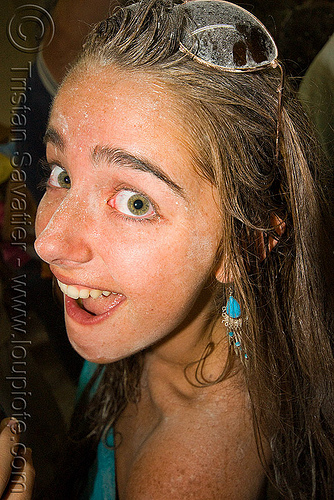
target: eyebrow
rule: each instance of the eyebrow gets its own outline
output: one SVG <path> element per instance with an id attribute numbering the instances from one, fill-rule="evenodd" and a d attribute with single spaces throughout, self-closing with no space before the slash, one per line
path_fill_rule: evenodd
<path id="1" fill-rule="evenodd" d="M 52 127 L 49 127 L 46 131 L 43 140 L 44 144 L 46 144 L 50 142 L 57 146 L 63 151 L 65 148 L 65 143 L 63 137 L 59 134 L 57 130 Z"/>
<path id="2" fill-rule="evenodd" d="M 174 181 L 158 166 L 153 164 L 145 158 L 141 158 L 134 156 L 126 151 L 118 148 L 113 148 L 105 146 L 96 146 L 92 153 L 92 158 L 94 162 L 105 160 L 109 163 L 115 163 L 120 166 L 123 167 L 150 173 L 166 184 L 178 195 L 185 199 L 186 197 L 183 188 Z"/>
<path id="3" fill-rule="evenodd" d="M 91 157 L 94 163 L 104 160 L 111 164 L 115 163 L 119 166 L 150 173 L 166 184 L 178 195 L 185 199 L 186 199 L 184 189 L 171 179 L 161 168 L 144 158 L 139 158 L 122 149 L 98 145 L 93 149 Z M 46 131 L 43 139 L 45 144 L 50 142 L 57 146 L 63 152 L 65 148 L 65 141 L 59 132 L 54 127 L 49 127 Z"/>

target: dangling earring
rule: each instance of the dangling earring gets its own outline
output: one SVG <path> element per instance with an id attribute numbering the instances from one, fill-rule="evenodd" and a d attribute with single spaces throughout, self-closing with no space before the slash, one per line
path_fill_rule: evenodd
<path id="1" fill-rule="evenodd" d="M 248 359 L 247 354 L 243 352 L 243 349 L 241 339 L 242 329 L 241 309 L 239 304 L 233 296 L 233 290 L 231 287 L 229 290 L 229 297 L 226 304 L 222 309 L 222 323 L 224 323 L 227 329 L 230 345 L 232 345 L 236 354 L 242 358 L 240 359 Z"/>

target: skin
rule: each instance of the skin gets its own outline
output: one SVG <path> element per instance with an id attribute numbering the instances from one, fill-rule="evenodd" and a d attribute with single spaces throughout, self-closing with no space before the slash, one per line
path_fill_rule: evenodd
<path id="1" fill-rule="evenodd" d="M 48 163 L 65 168 L 71 179 L 71 189 L 58 188 L 56 177 L 48 188 L 39 208 L 36 225 L 36 249 L 41 258 L 50 264 L 51 270 L 63 283 L 121 293 L 126 299 L 105 322 L 86 327 L 76 324 L 65 312 L 69 340 L 84 358 L 98 362 L 110 362 L 133 353 L 163 339 L 182 326 L 187 349 L 196 344 L 206 335 L 209 292 L 205 288 L 212 274 L 212 265 L 220 239 L 221 227 L 219 212 L 216 205 L 217 192 L 195 173 L 191 165 L 190 156 L 178 137 L 182 137 L 183 131 L 171 113 L 172 103 L 164 90 L 154 84 L 148 93 L 149 83 L 116 74 L 99 75 L 93 83 L 90 77 L 79 77 L 80 85 L 75 81 L 69 81 L 58 95 L 50 119 L 49 129 L 55 130 L 63 143 L 62 148 L 52 136 L 47 145 Z M 120 149 L 158 166 L 182 189 L 182 195 L 151 173 L 119 165 L 101 158 L 92 159 L 92 151 L 103 148 Z M 156 208 L 155 213 L 148 217 L 130 217 L 113 207 L 121 193 L 127 195 L 129 189 L 145 194 Z M 192 309 L 195 303 L 200 312 L 195 314 Z M 205 304 L 200 309 L 197 302 Z M 208 235 L 209 224 L 212 229 Z"/>
<path id="2" fill-rule="evenodd" d="M 36 226 L 36 249 L 41 258 L 50 264 L 51 271 L 65 284 L 116 292 L 124 297 L 111 314 L 95 324 L 79 324 L 65 309 L 65 316 L 70 342 L 84 358 L 97 362 L 111 362 L 146 348 L 144 371 L 141 382 L 141 399 L 137 406 L 128 405 L 115 427 L 123 438 L 116 450 L 118 491 L 121 500 L 144 499 L 257 499 L 265 477 L 256 452 L 247 392 L 240 371 L 220 384 L 200 388 L 190 384 L 183 374 L 188 364 L 200 358 L 209 339 L 217 341 L 217 348 L 206 364 L 204 376 L 213 381 L 222 371 L 227 357 L 226 331 L 221 324 L 211 325 L 208 321 L 213 299 L 211 283 L 216 274 L 223 281 L 222 266 L 214 264 L 222 230 L 216 190 L 196 173 L 191 163 L 183 124 L 173 113 L 173 100 L 166 90 L 149 76 L 93 67 L 93 71 L 78 70 L 67 79 L 56 99 L 50 118 L 47 149 L 48 161 L 54 169 L 38 211 Z M 151 203 L 146 216 L 129 215 L 125 199 L 129 199 L 129 191 L 143 194 Z M 100 315 L 114 298 L 85 299 L 84 307 Z M 120 149 L 138 160 L 121 162 L 97 152 Z M 65 169 L 71 181 L 70 188 L 59 186 L 60 169 Z M 155 172 L 143 170 L 143 161 L 147 165 L 154 166 Z M 188 374 L 194 382 L 194 372 L 190 369 Z"/>
<path id="3" fill-rule="evenodd" d="M 32 459 L 31 449 L 27 448 L 21 444 L 18 423 L 15 419 L 6 418 L 1 421 L 0 428 L 0 496 L 2 500 L 10 500 L 18 498 L 25 500 L 29 500 L 32 496 L 35 474 Z"/>

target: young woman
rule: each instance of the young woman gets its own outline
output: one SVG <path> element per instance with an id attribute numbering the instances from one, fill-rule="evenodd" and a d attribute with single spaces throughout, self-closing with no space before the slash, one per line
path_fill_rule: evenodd
<path id="1" fill-rule="evenodd" d="M 58 488 L 55 497 L 134 500 L 197 499 L 252 500 L 262 498 L 268 477 L 286 499 L 332 499 L 334 467 L 332 295 L 330 274 L 332 270 L 331 223 L 322 200 L 321 185 L 313 153 L 317 147 L 303 125 L 299 107 L 295 107 L 286 85 L 283 90 L 282 72 L 272 38 L 254 17 L 232 4 L 213 0 L 193 1 L 175 6 L 162 0 L 145 0 L 122 10 L 96 27 L 88 39 L 84 51 L 63 82 L 52 109 L 46 135 L 47 159 L 51 172 L 37 218 L 36 252 L 48 263 L 64 294 L 67 331 L 72 346 L 87 360 L 80 385 L 85 386 L 72 430 L 70 477 L 59 476 L 65 492 Z"/>

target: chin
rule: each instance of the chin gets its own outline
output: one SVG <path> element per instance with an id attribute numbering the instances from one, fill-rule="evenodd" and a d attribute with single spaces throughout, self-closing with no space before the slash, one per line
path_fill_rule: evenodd
<path id="1" fill-rule="evenodd" d="M 141 349 L 134 350 L 117 349 L 116 346 L 113 352 L 112 347 L 110 343 L 107 350 L 103 345 L 99 345 L 95 342 L 94 344 L 90 343 L 84 343 L 75 341 L 72 336 L 69 330 L 68 336 L 69 341 L 74 350 L 83 358 L 88 361 L 99 364 L 106 364 L 115 362 L 130 356 Z"/>

